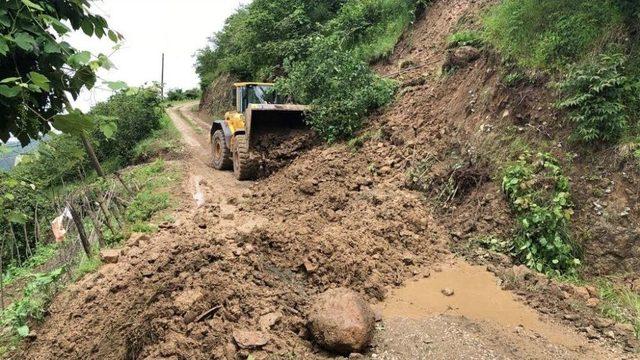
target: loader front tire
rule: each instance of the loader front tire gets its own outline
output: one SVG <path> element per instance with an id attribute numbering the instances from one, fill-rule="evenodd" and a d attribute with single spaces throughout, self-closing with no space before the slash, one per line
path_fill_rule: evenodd
<path id="1" fill-rule="evenodd" d="M 233 154 L 233 162 L 234 174 L 237 180 L 243 181 L 248 180 L 252 180 L 255 176 L 255 166 L 250 158 L 249 145 L 245 135 L 236 135 L 235 140 L 236 145 L 235 150 Z"/>
<path id="2" fill-rule="evenodd" d="M 218 170 L 230 170 L 233 166 L 232 153 L 226 143 L 224 134 L 222 130 L 218 130 L 214 132 L 211 140 L 212 162 L 213 167 Z"/>

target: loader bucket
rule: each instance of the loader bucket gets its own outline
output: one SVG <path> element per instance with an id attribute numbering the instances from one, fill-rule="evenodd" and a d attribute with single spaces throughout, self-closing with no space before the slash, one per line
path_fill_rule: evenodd
<path id="1" fill-rule="evenodd" d="M 251 151 L 268 151 L 270 146 L 276 146 L 292 137 L 309 130 L 305 123 L 305 112 L 309 109 L 305 106 L 297 105 L 252 105 L 248 110 L 247 114 L 246 129 Z"/>

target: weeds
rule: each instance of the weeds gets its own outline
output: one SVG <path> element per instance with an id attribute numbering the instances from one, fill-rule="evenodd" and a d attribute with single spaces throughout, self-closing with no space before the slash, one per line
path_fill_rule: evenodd
<path id="1" fill-rule="evenodd" d="M 608 280 L 600 280 L 597 284 L 600 295 L 601 302 L 599 308 L 603 315 L 616 321 L 633 325 L 635 330 L 636 336 L 640 338 L 640 295 L 624 287 L 617 286 L 612 282 Z"/>
<path id="2" fill-rule="evenodd" d="M 33 320 L 39 321 L 43 319 L 45 312 L 47 306 L 58 287 L 58 283 L 64 272 L 64 268 L 59 268 L 48 273 L 34 275 L 34 280 L 27 285 L 20 300 L 14 302 L 7 308 L 2 313 L 0 317 L 0 323 L 5 326 L 9 326 L 14 330 L 16 335 L 23 337 L 29 336 L 30 331 L 28 321 Z"/>
<path id="3" fill-rule="evenodd" d="M 514 240 L 516 256 L 529 267 L 538 271 L 553 274 L 573 273 L 581 263 L 570 240 L 569 231 L 569 222 L 573 213 L 569 190 L 569 179 L 563 175 L 557 160 L 550 155 L 540 153 L 535 156 L 524 155 L 514 164 L 508 167 L 503 178 L 503 189 L 511 206 L 517 217 L 519 226 L 518 233 Z"/>
<path id="4" fill-rule="evenodd" d="M 565 97 L 556 105 L 561 109 L 569 110 L 569 118 L 576 126 L 574 137 L 578 140 L 586 143 L 609 142 L 617 141 L 628 129 L 629 116 L 631 111 L 638 103 L 637 94 L 640 89 L 640 81 L 624 75 L 627 58 L 621 54 L 612 54 L 610 55 L 601 55 L 596 61 L 577 66 L 571 68 L 564 80 L 556 85 Z"/>
<path id="5" fill-rule="evenodd" d="M 507 57 L 516 60 L 519 65 L 546 70 L 553 70 L 579 61 L 588 55 L 590 51 L 607 42 L 601 38 L 615 32 L 613 30 L 623 26 L 623 15 L 613 1 L 605 0 L 586 1 L 578 0 L 505 0 L 493 8 L 484 19 L 487 39 Z"/>
<path id="6" fill-rule="evenodd" d="M 447 46 L 449 49 L 464 46 L 482 47 L 484 44 L 484 40 L 481 33 L 477 31 L 471 30 L 463 30 L 453 34 L 449 37 Z"/>
<path id="7" fill-rule="evenodd" d="M 77 268 L 73 273 L 73 280 L 76 281 L 82 278 L 87 274 L 91 273 L 98 269 L 102 263 L 98 256 L 94 256 L 90 258 L 83 256 L 83 257 L 79 264 Z"/>

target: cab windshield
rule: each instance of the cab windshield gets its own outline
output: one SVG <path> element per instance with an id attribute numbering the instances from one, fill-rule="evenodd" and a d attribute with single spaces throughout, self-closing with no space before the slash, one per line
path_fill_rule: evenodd
<path id="1" fill-rule="evenodd" d="M 256 85 L 247 87 L 247 104 L 280 104 L 279 99 L 274 90 L 273 87 L 274 86 Z"/>

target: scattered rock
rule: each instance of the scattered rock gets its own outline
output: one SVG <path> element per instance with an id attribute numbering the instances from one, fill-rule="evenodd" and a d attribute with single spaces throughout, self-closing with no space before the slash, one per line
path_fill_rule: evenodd
<path id="1" fill-rule="evenodd" d="M 614 331 L 618 332 L 617 333 L 625 335 L 634 332 L 634 328 L 631 324 L 621 323 L 616 323 L 614 326 Z"/>
<path id="2" fill-rule="evenodd" d="M 513 266 L 512 269 L 514 277 L 519 281 L 523 281 L 527 280 L 532 277 L 533 273 L 527 266 L 523 265 L 519 265 L 517 266 Z"/>
<path id="3" fill-rule="evenodd" d="M 262 347 L 269 343 L 270 339 L 268 335 L 262 332 L 258 331 L 234 330 L 232 334 L 234 340 L 238 346 L 242 349 L 253 349 Z"/>
<path id="4" fill-rule="evenodd" d="M 121 250 L 117 249 L 104 249 L 100 251 L 100 257 L 102 262 L 108 264 L 114 264 L 118 262 L 119 261 L 119 257 L 121 253 Z"/>
<path id="5" fill-rule="evenodd" d="M 195 305 L 202 301 L 204 297 L 203 293 L 198 289 L 189 289 L 191 290 L 186 290 L 182 292 L 175 297 L 174 304 L 175 306 L 181 314 L 188 312 L 190 310 L 192 310 Z"/>
<path id="6" fill-rule="evenodd" d="M 233 220 L 235 217 L 235 215 L 233 211 L 226 210 L 228 211 L 223 210 L 221 211 L 221 215 L 220 217 L 224 220 Z"/>
<path id="7" fill-rule="evenodd" d="M 585 328 L 585 330 L 586 334 L 589 339 L 596 339 L 600 338 L 600 334 L 591 326 L 589 326 Z"/>
<path id="8" fill-rule="evenodd" d="M 596 298 L 591 298 L 587 300 L 586 305 L 591 308 L 595 308 L 596 307 L 600 304 L 600 300 Z"/>
<path id="9" fill-rule="evenodd" d="M 598 329 L 603 329 L 608 328 L 614 325 L 615 322 L 612 320 L 604 318 L 599 318 L 594 321 L 594 326 Z"/>
<path id="10" fill-rule="evenodd" d="M 589 291 L 586 287 L 576 286 L 574 286 L 573 289 L 574 294 L 586 301 L 590 299 L 592 296 Z"/>
<path id="11" fill-rule="evenodd" d="M 309 316 L 309 328 L 313 337 L 320 346 L 330 351 L 347 355 L 354 352 L 360 352 L 368 346 L 373 337 L 375 322 L 375 317 L 371 308 L 359 294 L 346 288 L 330 289 L 317 297 L 312 306 Z"/>
<path id="12" fill-rule="evenodd" d="M 279 322 L 282 317 L 282 313 L 278 312 L 273 312 L 264 315 L 260 317 L 259 322 L 260 327 L 263 331 L 267 331 L 269 330 Z"/>
<path id="13" fill-rule="evenodd" d="M 472 46 L 463 46 L 458 48 L 450 50 L 447 52 L 444 64 L 443 69 L 447 71 L 452 69 L 465 67 L 468 64 L 480 58 L 480 51 Z"/>
<path id="14" fill-rule="evenodd" d="M 445 288 L 441 290 L 441 292 L 442 294 L 448 297 L 453 296 L 455 293 L 453 289 L 449 288 Z"/>
<path id="15" fill-rule="evenodd" d="M 304 268 L 307 273 L 311 274 L 316 272 L 319 266 L 308 259 L 306 259 L 303 264 Z"/>
<path id="16" fill-rule="evenodd" d="M 143 242 L 148 242 L 150 239 L 149 235 L 141 233 L 133 233 L 130 237 L 127 243 L 130 246 L 139 246 Z"/>
<path id="17" fill-rule="evenodd" d="M 564 314 L 564 319 L 571 321 L 575 321 L 581 318 L 580 317 L 578 314 L 566 314 L 565 316 Z"/>
<path id="18" fill-rule="evenodd" d="M 316 193 L 318 191 L 317 186 L 317 182 L 316 182 L 312 180 L 306 180 L 301 183 L 298 188 L 299 188 L 300 192 L 306 195 L 312 195 Z"/>

